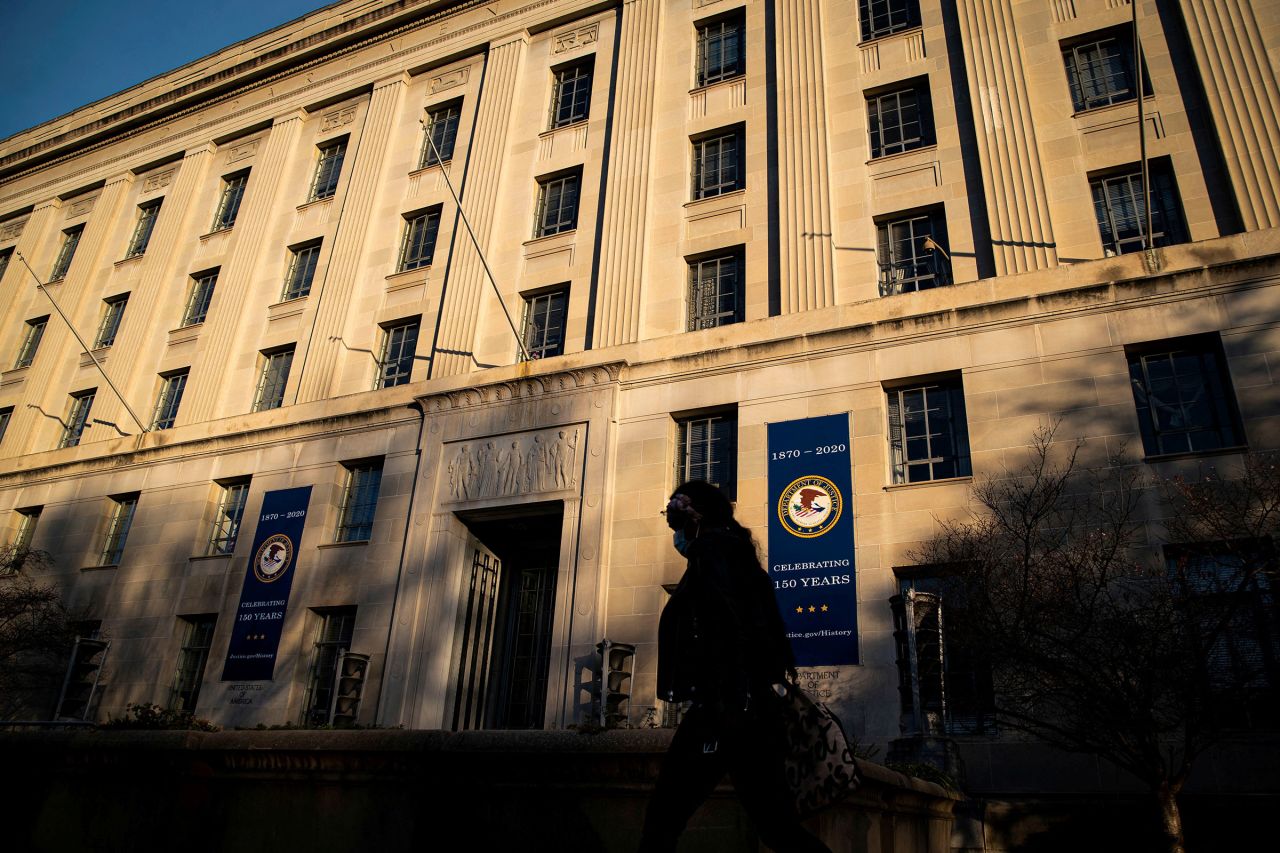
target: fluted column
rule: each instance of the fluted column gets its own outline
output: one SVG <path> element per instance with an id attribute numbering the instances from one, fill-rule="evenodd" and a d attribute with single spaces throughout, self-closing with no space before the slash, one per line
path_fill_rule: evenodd
<path id="1" fill-rule="evenodd" d="M 20 254 L 38 275 L 40 271 L 34 258 L 36 252 L 62 203 L 60 199 L 54 198 L 36 205 L 34 209 L 21 224 L 21 230 L 0 285 L 0 317 L 13 317 L 14 313 L 34 291 L 36 281 L 19 258 Z M 0 364 L 0 369 L 8 369 L 12 364 Z M 48 304 L 44 297 L 35 294 L 43 303 Z"/>
<path id="2" fill-rule="evenodd" d="M 504 42 L 492 44 L 486 60 L 484 82 L 462 196 L 462 203 L 480 246 L 487 251 L 490 244 L 507 148 L 508 133 L 517 81 L 527 41 L 521 32 Z M 480 257 L 469 237 L 459 232 L 454 240 L 455 254 L 441 311 L 440 332 L 433 356 L 432 375 L 437 377 L 465 373 L 473 369 L 473 354 L 481 294 L 488 285 Z"/>
<path id="3" fill-rule="evenodd" d="M 1280 227 L 1280 97 L 1276 69 L 1261 32 L 1254 4 L 1246 0 L 1179 0 L 1182 11 L 1228 171 L 1245 230 Z M 1273 3 L 1261 10 L 1264 14 L 1275 14 L 1277 7 Z"/>
<path id="4" fill-rule="evenodd" d="M 781 313 L 789 313 L 825 307 L 835 303 L 832 251 L 824 71 L 819 0 L 779 0 L 775 3 L 777 32 L 778 163 L 779 198 L 778 203 Z"/>
<path id="5" fill-rule="evenodd" d="M 1025 65 L 1017 37 L 1011 0 L 961 0 L 957 4 L 967 72 L 975 116 L 976 133 L 997 276 L 1057 266 L 1057 254 L 1049 212 L 1045 182 L 1028 97 Z"/>
<path id="6" fill-rule="evenodd" d="M 605 203 L 600 225 L 601 235 L 598 268 L 594 347 L 603 347 L 635 341 L 639 336 L 641 292 L 645 274 L 645 248 L 650 177 L 649 163 L 653 145 L 655 76 L 662 3 L 657 0 L 628 0 L 624 5 L 620 24 L 616 92 L 607 175 Z"/>
<path id="7" fill-rule="evenodd" d="M 408 81 L 407 74 L 399 74 L 375 84 L 355 155 L 355 159 L 343 202 L 342 215 L 324 279 L 309 297 L 317 303 L 308 348 L 301 354 L 297 402 L 328 398 L 333 388 L 340 351 L 340 343 L 331 338 L 342 335 L 359 273 L 372 211 L 383 184 L 387 147 Z"/>
<path id="8" fill-rule="evenodd" d="M 297 109 L 274 121 L 262 151 L 252 169 L 243 202 L 234 227 L 235 244 L 228 262 L 222 267 L 203 335 L 207 340 L 199 364 L 192 367 L 193 374 L 215 375 L 233 361 L 235 340 L 243 323 L 250 322 L 242 308 L 258 265 L 262 241 L 273 207 L 276 188 L 287 163 L 296 152 L 305 113 Z M 184 395 L 184 407 L 188 407 L 188 423 L 209 420 L 221 413 L 220 405 L 225 396 L 244 392 L 234 382 L 199 383 Z"/>

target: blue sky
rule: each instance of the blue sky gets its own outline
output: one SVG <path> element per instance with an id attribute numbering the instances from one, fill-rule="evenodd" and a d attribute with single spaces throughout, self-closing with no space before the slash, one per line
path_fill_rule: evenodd
<path id="1" fill-rule="evenodd" d="M 127 88 L 152 77 L 329 4 L 333 0 L 217 0 L 200 4 L 157 0 L 0 0 L 0 139 Z"/>

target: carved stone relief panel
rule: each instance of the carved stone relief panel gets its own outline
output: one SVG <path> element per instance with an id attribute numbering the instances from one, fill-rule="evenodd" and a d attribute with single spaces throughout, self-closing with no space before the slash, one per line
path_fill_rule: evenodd
<path id="1" fill-rule="evenodd" d="M 254 139 L 233 145 L 229 148 L 226 163 L 231 164 L 245 160 L 255 155 L 260 143 L 261 139 Z"/>
<path id="2" fill-rule="evenodd" d="M 357 106 L 349 106 L 342 109 L 327 113 L 322 117 L 321 132 L 326 132 L 351 123 L 354 121 L 357 111 Z"/>
<path id="3" fill-rule="evenodd" d="M 553 49 L 553 53 L 558 54 L 593 44 L 598 41 L 599 33 L 599 24 L 592 25 L 556 35 Z"/>
<path id="4" fill-rule="evenodd" d="M 0 242 L 6 242 L 12 240 L 16 240 L 21 234 L 27 221 L 26 218 L 16 220 L 0 224 Z"/>
<path id="5" fill-rule="evenodd" d="M 441 74 L 431 79 L 430 84 L 430 92 L 434 94 L 440 91 L 465 84 L 469 80 L 470 67 L 468 66 Z"/>
<path id="6" fill-rule="evenodd" d="M 170 185 L 176 170 L 170 169 L 162 172 L 152 174 L 147 176 L 144 181 L 142 192 L 147 193 L 153 192 Z"/>
<path id="7" fill-rule="evenodd" d="M 577 489 L 582 447 L 582 427 L 565 426 L 559 428 L 454 442 L 444 446 L 448 477 L 448 503 L 528 495 Z"/>
<path id="8" fill-rule="evenodd" d="M 97 195 L 89 198 L 76 201 L 70 204 L 67 209 L 66 218 L 70 219 L 86 215 L 92 211 L 97 198 Z"/>

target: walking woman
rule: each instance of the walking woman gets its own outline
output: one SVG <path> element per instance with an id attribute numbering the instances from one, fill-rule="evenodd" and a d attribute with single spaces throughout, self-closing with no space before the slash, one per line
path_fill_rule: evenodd
<path id="1" fill-rule="evenodd" d="M 676 488 L 664 512 L 677 549 L 688 561 L 688 568 L 663 611 L 659 627 L 658 693 L 666 702 L 693 702 L 673 738 L 646 814 L 640 853 L 671 852 L 690 817 L 728 771 L 737 794 L 764 843 L 778 853 L 830 853 L 829 848 L 802 827 L 785 775 L 785 741 L 778 690 L 795 664 L 768 576 L 760 564 L 750 532 L 734 519 L 731 503 L 717 487 L 702 481 L 691 481 Z"/>

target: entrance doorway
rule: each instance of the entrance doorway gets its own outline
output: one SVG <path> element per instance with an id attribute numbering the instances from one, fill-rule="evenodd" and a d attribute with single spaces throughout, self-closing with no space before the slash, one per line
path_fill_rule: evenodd
<path id="1" fill-rule="evenodd" d="M 471 533 L 463 601 L 461 652 L 452 715 L 453 729 L 537 729 L 544 725 L 563 510 L 563 504 L 556 502 L 458 514 Z"/>

